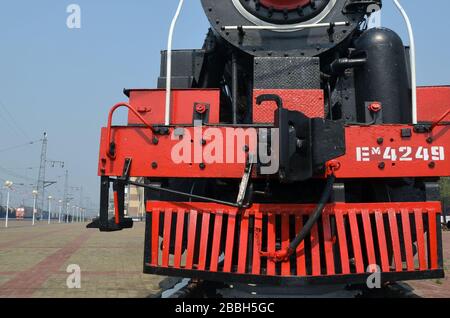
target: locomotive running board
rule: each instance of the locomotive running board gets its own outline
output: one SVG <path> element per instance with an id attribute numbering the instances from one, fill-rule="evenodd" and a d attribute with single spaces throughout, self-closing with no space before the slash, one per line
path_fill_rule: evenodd
<path id="1" fill-rule="evenodd" d="M 148 202 L 145 248 L 144 273 L 195 278 L 216 281 L 276 284 L 344 283 L 365 283 L 374 265 L 378 266 L 381 282 L 439 278 L 444 277 L 442 249 L 442 238 L 440 226 L 441 203 L 435 202 L 355 204 L 339 203 L 327 205 L 322 218 L 289 261 L 278 263 L 261 256 L 264 250 L 270 253 L 286 248 L 314 210 L 314 205 L 284 205 L 256 204 L 245 210 L 234 209 L 227 206 L 206 203 Z"/>

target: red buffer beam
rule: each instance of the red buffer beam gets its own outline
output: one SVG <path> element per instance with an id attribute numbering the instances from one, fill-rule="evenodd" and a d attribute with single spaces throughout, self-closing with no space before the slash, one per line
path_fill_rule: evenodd
<path id="1" fill-rule="evenodd" d="M 193 127 L 171 128 L 168 135 L 154 135 L 150 129 L 143 127 L 111 127 L 111 140 L 115 145 L 115 158 L 106 155 L 110 147 L 107 128 L 102 129 L 99 168 L 99 176 L 122 176 L 126 158 L 132 158 L 130 177 L 205 178 L 232 178 L 241 179 L 244 174 L 246 153 L 244 147 L 250 145 L 250 152 L 256 152 L 258 132 L 253 128 L 226 127 L 203 127 L 196 131 Z M 346 127 L 346 154 L 334 160 L 339 168 L 335 172 L 337 178 L 386 178 L 409 177 L 439 177 L 450 176 L 450 126 L 438 126 L 430 133 L 415 133 L 414 127 L 406 125 L 382 125 L 369 127 L 355 126 Z M 182 131 L 188 143 L 188 149 L 191 153 L 182 162 L 175 162 L 173 155 L 180 146 L 180 136 L 173 138 L 174 130 Z M 222 143 L 213 145 L 211 139 L 204 139 L 210 128 L 218 129 L 223 137 Z M 203 159 L 213 149 L 222 155 L 209 163 Z M 228 157 L 228 153 L 233 153 L 233 158 Z M 237 138 L 240 133 L 245 138 Z"/>

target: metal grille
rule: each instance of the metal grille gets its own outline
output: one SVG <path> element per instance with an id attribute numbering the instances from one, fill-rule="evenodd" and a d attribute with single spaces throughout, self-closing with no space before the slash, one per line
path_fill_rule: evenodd
<path id="1" fill-rule="evenodd" d="M 260 58 L 255 58 L 254 67 L 254 89 L 320 89 L 320 65 L 319 58 L 295 57 L 262 57 Z"/>
<path id="2" fill-rule="evenodd" d="M 187 271 L 200 271 L 259 276 L 306 277 L 365 274 L 370 265 L 378 265 L 383 273 L 408 273 L 438 270 L 442 268 L 439 203 L 339 204 L 329 205 L 325 210 L 322 218 L 289 261 L 279 263 L 261 256 L 261 252 L 274 252 L 288 247 L 290 242 L 306 222 L 314 210 L 314 206 L 304 205 L 256 205 L 242 213 L 228 207 L 202 203 L 183 203 L 149 202 L 148 206 L 151 231 L 147 266 L 155 268 L 177 269 Z"/>

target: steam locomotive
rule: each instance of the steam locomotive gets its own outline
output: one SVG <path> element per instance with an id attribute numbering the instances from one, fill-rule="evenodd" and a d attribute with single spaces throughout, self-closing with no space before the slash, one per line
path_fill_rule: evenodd
<path id="1" fill-rule="evenodd" d="M 102 129 L 99 162 L 101 182 L 101 214 L 90 226 L 107 232 L 130 228 L 134 223 L 124 214 L 126 186 L 145 188 L 147 206 L 144 263 L 145 273 L 219 281 L 287 285 L 320 283 L 364 283 L 373 272 L 380 272 L 383 282 L 444 277 L 441 229 L 442 208 L 440 201 L 439 178 L 450 175 L 450 87 L 415 87 L 414 47 L 406 47 L 397 33 L 385 28 L 368 28 L 368 18 L 383 6 L 380 0 L 201 0 L 211 26 L 202 49 L 163 51 L 157 89 L 125 89 L 129 102 L 116 104 L 110 112 L 108 126 Z M 120 107 L 129 108 L 128 126 L 112 126 L 113 113 Z M 114 192 L 115 215 L 110 219 L 108 207 L 111 184 Z"/>

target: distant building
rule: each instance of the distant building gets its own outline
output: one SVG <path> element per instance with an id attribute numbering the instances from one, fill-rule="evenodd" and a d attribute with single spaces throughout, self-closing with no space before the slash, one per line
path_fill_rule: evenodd
<path id="1" fill-rule="evenodd" d="M 5 218 L 5 217 L 6 213 L 5 215 L 6 208 L 2 206 L 0 206 L 0 218 Z"/>
<path id="2" fill-rule="evenodd" d="M 443 208 L 444 214 L 445 215 L 448 217 L 450 217 L 450 200 L 444 200 L 443 204 Z"/>
<path id="3" fill-rule="evenodd" d="M 2 206 L 0 206 L 0 218 L 5 218 L 6 216 L 6 207 Z M 14 208 L 9 208 L 9 213 L 8 217 L 11 218 L 15 218 L 16 216 L 16 212 Z"/>
<path id="4" fill-rule="evenodd" d="M 129 186 L 127 190 L 126 199 L 126 203 L 127 209 L 126 213 L 129 217 L 136 218 L 144 218 L 145 214 L 145 192 L 143 188 L 139 188 L 134 186 Z M 134 180 L 139 182 L 142 180 Z"/>
<path id="5" fill-rule="evenodd" d="M 142 219 L 145 215 L 145 204 L 144 189 L 133 186 L 129 186 L 125 188 L 125 206 L 124 215 L 133 218 L 137 218 Z M 112 217 L 115 213 L 114 196 L 110 194 L 109 198 L 108 211 L 109 216 Z M 139 179 L 131 179 L 134 181 L 139 182 Z"/>

